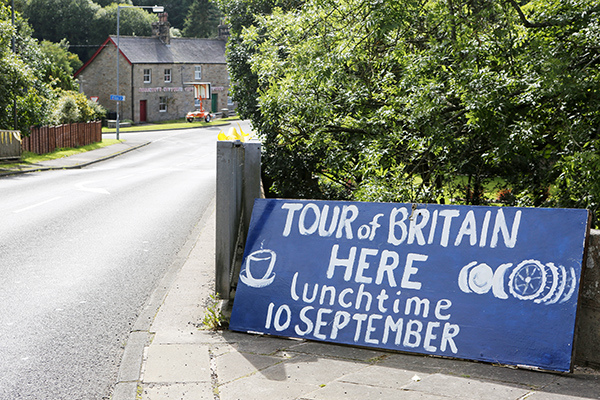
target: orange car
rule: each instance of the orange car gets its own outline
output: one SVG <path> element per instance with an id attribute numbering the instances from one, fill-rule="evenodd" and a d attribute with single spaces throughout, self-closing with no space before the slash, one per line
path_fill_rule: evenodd
<path id="1" fill-rule="evenodd" d="M 204 119 L 205 122 L 210 122 L 212 118 L 211 114 L 207 112 L 198 110 L 194 111 L 192 111 L 187 113 L 186 117 L 187 121 L 191 123 L 195 120 Z"/>

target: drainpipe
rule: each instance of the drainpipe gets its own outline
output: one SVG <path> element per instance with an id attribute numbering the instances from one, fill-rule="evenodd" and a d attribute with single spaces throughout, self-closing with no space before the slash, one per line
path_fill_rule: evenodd
<path id="1" fill-rule="evenodd" d="M 135 123 L 135 108 L 134 89 L 134 66 L 135 65 L 131 64 L 131 84 L 130 82 L 131 90 L 131 118 Z"/>

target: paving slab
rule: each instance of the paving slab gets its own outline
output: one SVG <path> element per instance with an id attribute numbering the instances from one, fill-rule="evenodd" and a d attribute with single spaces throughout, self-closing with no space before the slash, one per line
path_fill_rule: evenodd
<path id="1" fill-rule="evenodd" d="M 218 378 L 218 382 L 223 384 L 231 381 L 257 373 L 262 370 L 280 363 L 284 361 L 284 359 L 280 357 L 267 356 L 254 354 L 243 354 L 233 351 L 216 357 L 216 373 Z"/>
<path id="2" fill-rule="evenodd" d="M 362 385 L 374 387 L 387 388 L 399 390 L 405 387 L 414 381 L 419 381 L 428 376 L 428 374 L 418 373 L 411 371 L 375 365 L 370 365 L 354 373 L 348 374 L 340 378 L 339 382 L 355 384 L 356 385 Z"/>
<path id="3" fill-rule="evenodd" d="M 189 382 L 211 382 L 211 378 L 209 348 L 205 345 L 173 344 L 153 344 L 148 347 L 147 358 L 143 374 L 143 383 L 166 383 Z"/>
<path id="4" fill-rule="evenodd" d="M 334 382 L 318 389 L 308 394 L 302 396 L 302 400 L 346 400 L 350 399 L 397 400 L 448 400 L 448 397 L 418 392 L 406 391 L 408 390 L 368 386 L 344 382 Z"/>
<path id="5" fill-rule="evenodd" d="M 222 337 L 232 346 L 238 351 L 245 353 L 261 354 L 266 355 L 272 355 L 279 351 L 283 352 L 292 350 L 297 345 L 303 343 L 303 341 L 294 339 L 287 339 L 268 336 L 246 334 L 228 331 L 222 332 Z"/>
<path id="6" fill-rule="evenodd" d="M 271 381 L 258 376 L 254 375 L 244 379 L 239 379 L 229 383 L 219 386 L 218 391 L 220 400 L 293 400 L 302 398 L 304 393 L 310 393 L 319 387 L 317 385 L 309 383 Z"/>
<path id="7" fill-rule="evenodd" d="M 495 381 L 499 383 L 507 383 L 518 382 L 522 385 L 533 389 L 543 387 L 555 381 L 559 375 L 552 373 L 520 369 L 508 366 L 503 366 L 459 360 L 446 360 L 449 362 L 441 369 L 444 373 L 476 379 Z"/>
<path id="8" fill-rule="evenodd" d="M 305 341 L 292 345 L 287 349 L 290 351 L 321 356 L 360 361 L 365 362 L 373 362 L 389 355 L 388 353 L 381 351 L 367 349 L 355 347 L 325 343 Z"/>
<path id="9" fill-rule="evenodd" d="M 580 398 L 593 399 L 600 399 L 600 373 L 597 371 L 591 371 L 587 373 L 578 373 L 561 375 L 556 377 L 555 381 L 543 387 L 540 391 L 547 394 L 553 394 L 571 396 L 575 396 Z"/>
<path id="10" fill-rule="evenodd" d="M 458 399 L 465 399 L 479 400 L 483 399 L 506 400 L 513 400 L 520 399 L 531 391 L 527 388 L 510 386 L 466 378 L 447 375 L 438 373 L 426 377 L 418 381 L 414 381 L 404 387 L 405 389 L 440 396 L 445 396 Z"/>
<path id="11" fill-rule="evenodd" d="M 321 358 L 316 356 L 300 355 L 288 359 L 283 362 L 261 371 L 259 375 L 268 380 L 275 381 L 279 381 L 305 383 L 311 383 L 317 386 L 328 383 L 346 375 L 365 368 L 365 364 L 339 359 Z"/>
<path id="12" fill-rule="evenodd" d="M 148 385 L 143 389 L 141 397 L 142 400 L 170 400 L 174 399 L 181 400 L 214 400 L 214 396 L 211 384 L 209 383 L 204 382 L 200 383 L 169 384 L 161 385 Z"/>
<path id="13" fill-rule="evenodd" d="M 582 397 L 571 395 L 567 395 L 551 393 L 540 391 L 533 391 L 525 398 L 528 400 L 581 400 Z M 599 398 L 598 396 L 593 398 Z"/>

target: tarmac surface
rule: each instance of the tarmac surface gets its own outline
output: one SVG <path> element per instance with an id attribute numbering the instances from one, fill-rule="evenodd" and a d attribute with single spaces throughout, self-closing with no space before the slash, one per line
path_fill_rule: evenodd
<path id="1" fill-rule="evenodd" d="M 25 166 L 15 164 L 15 166 L 9 169 L 0 169 L 0 176 L 12 175 L 26 173 L 41 171 L 63 169 L 69 169 L 80 168 L 115 157 L 144 146 L 150 144 L 150 141 L 144 140 L 134 139 L 90 151 L 77 154 L 67 157 L 45 161 Z"/>
<path id="2" fill-rule="evenodd" d="M 217 331 L 203 329 L 202 320 L 206 313 L 215 309 L 210 297 L 214 292 L 215 264 L 215 205 L 214 200 L 140 314 L 125 347 L 112 400 L 214 400 L 295 399 L 302 400 L 379 399 L 431 400 L 452 399 L 561 400 L 600 399 L 600 371 L 576 366 L 573 373 L 565 374 L 531 371 L 483 363 L 406 354 L 301 340 L 252 335 L 223 330 Z M 150 143 L 129 141 L 65 158 L 41 163 L 29 169 L 9 173 L 20 173 L 49 169 L 78 168 L 113 157 Z"/>

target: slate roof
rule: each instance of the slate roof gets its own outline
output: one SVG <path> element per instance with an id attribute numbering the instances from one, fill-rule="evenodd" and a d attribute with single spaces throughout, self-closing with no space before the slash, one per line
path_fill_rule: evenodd
<path id="1" fill-rule="evenodd" d="M 171 38 L 169 46 L 165 45 L 158 37 L 139 37 L 121 36 L 119 42 L 119 47 L 124 56 L 133 64 L 158 64 L 162 63 L 169 64 L 177 63 L 212 64 L 225 64 L 225 41 L 216 39 L 178 38 Z M 117 40 L 117 36 L 109 36 L 116 46 Z"/>

